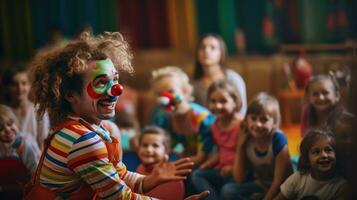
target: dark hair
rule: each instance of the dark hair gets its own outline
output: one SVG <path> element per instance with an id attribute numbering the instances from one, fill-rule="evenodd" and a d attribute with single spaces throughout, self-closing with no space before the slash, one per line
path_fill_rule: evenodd
<path id="1" fill-rule="evenodd" d="M 338 85 L 331 76 L 327 75 L 319 75 L 315 76 L 310 80 L 306 86 L 305 90 L 305 94 L 306 98 L 310 95 L 312 85 L 318 82 L 327 80 L 331 82 L 333 87 L 333 90 L 337 96 L 340 96 L 339 86 Z M 313 106 L 309 106 L 308 115 L 308 124 L 312 125 L 316 125 L 317 123 L 317 115 L 316 110 Z M 342 109 L 342 107 L 340 106 L 334 106 L 334 109 L 330 113 L 329 118 L 333 117 L 334 114 L 340 110 L 338 109 Z"/>
<path id="2" fill-rule="evenodd" d="M 28 72 L 28 68 L 27 70 L 26 65 L 17 65 L 19 66 L 15 66 L 7 68 L 3 73 L 1 82 L 3 87 L 4 87 L 4 99 L 6 104 L 9 104 L 11 101 L 11 96 L 9 93 L 9 87 L 13 84 L 14 78 L 14 76 L 20 73 L 26 73 Z"/>
<path id="3" fill-rule="evenodd" d="M 215 91 L 221 89 L 226 91 L 231 97 L 234 101 L 236 105 L 236 107 L 235 111 L 238 112 L 241 110 L 242 106 L 242 99 L 240 95 L 237 87 L 230 81 L 223 79 L 225 80 L 219 80 L 212 83 L 208 89 L 207 94 L 207 99 L 209 99 L 210 95 Z"/>
<path id="4" fill-rule="evenodd" d="M 197 80 L 203 77 L 204 76 L 203 67 L 200 62 L 198 56 L 198 52 L 200 48 L 201 44 L 204 39 L 208 37 L 212 37 L 218 40 L 220 48 L 221 54 L 220 62 L 220 66 L 223 72 L 225 73 L 226 71 L 226 65 L 227 49 L 226 45 L 223 39 L 220 35 L 213 33 L 208 33 L 203 35 L 202 35 L 199 40 L 196 49 L 195 62 L 195 66 L 193 75 L 193 79 L 196 80 Z"/>
<path id="5" fill-rule="evenodd" d="M 247 116 L 251 114 L 258 115 L 264 112 L 272 116 L 274 120 L 274 128 L 279 128 L 281 122 L 281 118 L 280 109 L 279 103 L 276 98 L 272 96 L 265 92 L 261 92 L 256 95 L 250 103 L 247 110 L 246 116 Z"/>
<path id="6" fill-rule="evenodd" d="M 325 127 L 326 128 L 320 129 L 313 129 L 309 130 L 301 142 L 299 150 L 300 150 L 300 157 L 298 163 L 298 171 L 299 171 L 303 174 L 307 173 L 309 172 L 311 168 L 309 158 L 309 152 L 310 150 L 317 140 L 324 138 L 328 139 L 332 148 L 336 153 L 336 144 L 335 139 L 333 134 L 330 130 Z M 336 162 L 336 167 L 337 165 L 338 167 L 337 162 Z"/>
<path id="7" fill-rule="evenodd" d="M 159 135 L 163 137 L 164 138 L 163 143 L 168 153 L 170 151 L 171 147 L 171 138 L 169 134 L 163 129 L 159 127 L 152 125 L 144 127 L 139 137 L 139 144 L 140 144 L 144 135 L 152 134 L 157 135 Z"/>

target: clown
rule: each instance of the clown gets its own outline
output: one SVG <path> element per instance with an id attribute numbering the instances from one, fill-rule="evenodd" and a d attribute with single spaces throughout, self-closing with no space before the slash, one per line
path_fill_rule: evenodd
<path id="1" fill-rule="evenodd" d="M 128 171 L 122 160 L 122 152 L 120 144 L 120 139 L 113 136 L 102 126 L 102 120 L 109 119 L 115 115 L 115 106 L 119 95 L 123 92 L 123 88 L 119 83 L 119 74 L 117 70 L 132 71 L 130 62 L 132 57 L 127 43 L 119 33 L 107 33 L 97 38 L 85 32 L 80 39 L 71 42 L 65 47 L 47 52 L 36 57 L 32 64 L 34 101 L 38 106 L 40 115 L 48 111 L 51 120 L 52 128 L 34 178 L 25 198 L 30 199 L 144 199 L 150 199 L 142 194 L 158 185 L 169 181 L 185 179 L 185 175 L 191 171 L 192 162 L 185 158 L 172 163 L 162 162 L 156 167 L 152 175 L 145 176 Z M 201 199 L 208 193 L 204 193 L 189 197 L 189 199 Z"/>

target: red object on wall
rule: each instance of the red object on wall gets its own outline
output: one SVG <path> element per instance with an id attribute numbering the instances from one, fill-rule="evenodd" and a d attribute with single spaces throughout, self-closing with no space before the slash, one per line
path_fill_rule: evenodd
<path id="1" fill-rule="evenodd" d="M 293 75 L 297 89 L 304 89 L 308 82 L 312 76 L 312 69 L 311 64 L 307 61 L 305 57 L 305 53 L 304 49 L 301 49 L 299 55 L 294 62 L 292 68 Z"/>

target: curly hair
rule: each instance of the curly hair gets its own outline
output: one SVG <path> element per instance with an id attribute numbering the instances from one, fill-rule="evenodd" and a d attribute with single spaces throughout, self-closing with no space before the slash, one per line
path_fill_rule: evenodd
<path id="1" fill-rule="evenodd" d="M 64 96 L 70 92 L 81 94 L 83 87 L 83 75 L 88 67 L 87 63 L 90 61 L 107 59 L 108 57 L 113 62 L 118 71 L 125 71 L 131 73 L 134 71 L 131 65 L 132 55 L 128 44 L 121 34 L 117 32 L 105 32 L 103 35 L 95 36 L 85 31 L 79 38 L 69 42 L 69 44 L 63 47 L 55 47 L 50 50 L 39 52 L 30 65 L 30 74 L 32 85 L 32 91 L 34 103 L 38 106 L 38 115 L 41 116 L 47 111 L 50 117 L 51 125 L 55 125 L 66 117 L 71 110 L 71 106 Z"/>

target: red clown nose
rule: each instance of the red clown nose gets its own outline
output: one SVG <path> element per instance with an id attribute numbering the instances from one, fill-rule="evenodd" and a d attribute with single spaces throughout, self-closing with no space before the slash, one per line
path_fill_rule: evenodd
<path id="1" fill-rule="evenodd" d="M 116 84 L 112 86 L 108 91 L 108 95 L 113 96 L 117 96 L 121 95 L 124 89 L 122 85 L 118 84 Z"/>

